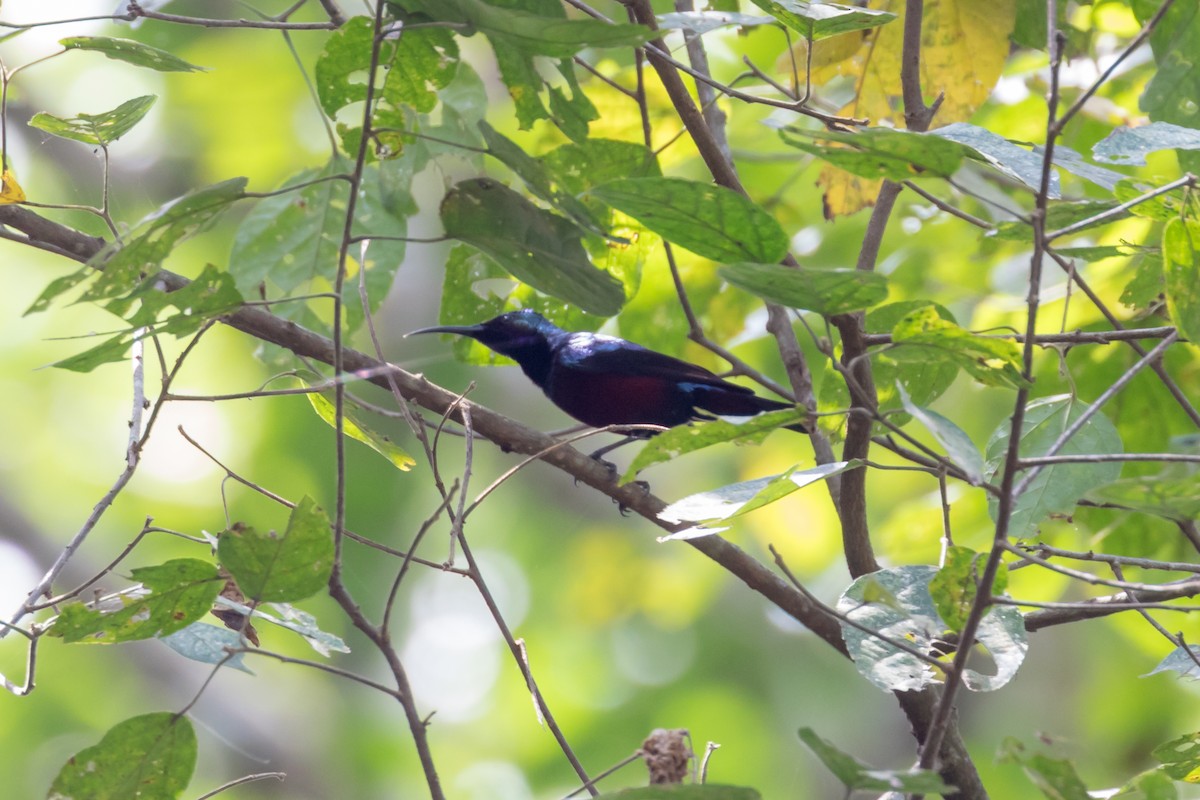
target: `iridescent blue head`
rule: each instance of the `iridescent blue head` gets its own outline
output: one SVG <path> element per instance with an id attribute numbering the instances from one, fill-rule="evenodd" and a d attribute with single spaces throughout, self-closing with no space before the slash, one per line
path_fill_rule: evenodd
<path id="1" fill-rule="evenodd" d="M 549 355 L 548 338 L 563 331 L 532 310 L 525 309 L 505 313 L 486 321 L 474 325 L 458 326 L 435 326 L 412 331 L 409 335 L 439 332 L 467 336 L 476 340 L 495 352 L 511 357 L 524 365 L 524 359 L 534 355 Z"/>

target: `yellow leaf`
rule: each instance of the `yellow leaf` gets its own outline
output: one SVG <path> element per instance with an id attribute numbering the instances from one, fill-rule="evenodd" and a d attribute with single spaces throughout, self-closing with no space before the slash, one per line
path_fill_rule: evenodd
<path id="1" fill-rule="evenodd" d="M 1008 38 L 1015 22 L 1016 0 L 928 0 L 924 8 L 921 49 L 921 88 L 928 104 L 940 95 L 945 97 L 933 121 L 933 128 L 968 119 L 988 97 L 1001 73 L 1010 48 Z M 813 69 L 814 82 L 823 83 L 838 75 L 851 75 L 856 81 L 855 99 L 840 111 L 843 115 L 868 118 L 873 126 L 888 121 L 898 127 L 905 127 L 900 74 L 905 0 L 872 0 L 870 8 L 893 12 L 900 17 L 893 22 L 872 30 L 852 57 Z M 852 176 L 828 166 L 822 173 L 818 184 L 826 189 L 825 208 L 826 218 L 853 213 L 873 204 L 879 182 Z"/>
<path id="2" fill-rule="evenodd" d="M 15 204 L 25 202 L 26 196 L 10 170 L 5 170 L 0 177 L 0 204 Z"/>

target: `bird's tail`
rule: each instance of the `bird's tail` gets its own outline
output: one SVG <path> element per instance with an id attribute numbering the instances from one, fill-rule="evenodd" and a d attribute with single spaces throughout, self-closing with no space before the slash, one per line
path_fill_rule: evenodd
<path id="1" fill-rule="evenodd" d="M 762 397 L 743 387 L 733 385 L 727 386 L 713 386 L 696 384 L 693 389 L 692 394 L 695 407 L 719 416 L 747 417 L 766 412 L 795 408 L 792 404 Z M 800 422 L 786 427 L 801 433 L 809 433 L 808 427 Z"/>

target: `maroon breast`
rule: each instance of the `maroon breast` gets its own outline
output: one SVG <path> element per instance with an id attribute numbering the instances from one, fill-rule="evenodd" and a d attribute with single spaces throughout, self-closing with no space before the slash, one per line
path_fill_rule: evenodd
<path id="1" fill-rule="evenodd" d="M 547 396 L 564 411 L 579 421 L 597 427 L 616 424 L 655 424 L 671 427 L 687 421 L 692 417 L 692 408 L 683 392 L 671 381 L 652 376 L 571 372 L 558 381 L 553 374 L 546 387 Z"/>

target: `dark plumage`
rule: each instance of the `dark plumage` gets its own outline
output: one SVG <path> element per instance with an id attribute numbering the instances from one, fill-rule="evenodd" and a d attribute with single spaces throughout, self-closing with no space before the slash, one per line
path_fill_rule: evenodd
<path id="1" fill-rule="evenodd" d="M 494 351 L 514 359 L 530 379 L 542 389 L 550 400 L 572 417 L 591 426 L 650 424 L 672 427 L 714 415 L 750 416 L 769 411 L 794 407 L 790 404 L 760 397 L 747 388 L 725 380 L 703 368 L 616 337 L 587 332 L 564 331 L 533 311 L 525 310 L 506 313 L 477 325 L 428 327 L 412 334 L 439 332 L 470 336 Z M 790 427 L 807 433 L 802 424 Z"/>

